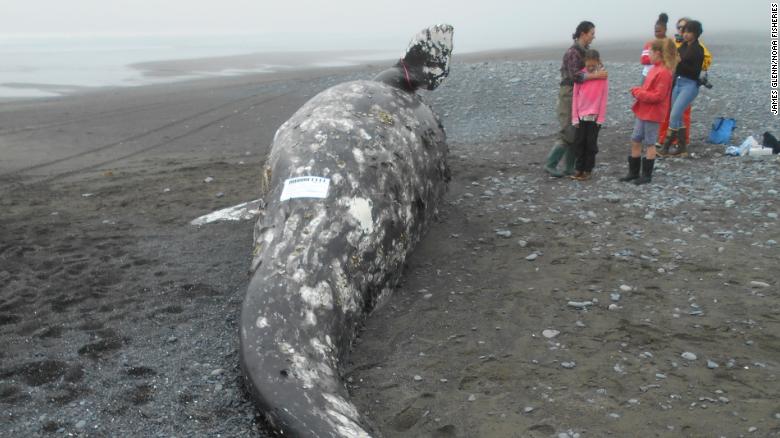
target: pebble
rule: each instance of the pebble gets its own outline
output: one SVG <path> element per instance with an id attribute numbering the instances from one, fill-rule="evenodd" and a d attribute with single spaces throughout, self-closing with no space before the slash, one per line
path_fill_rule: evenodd
<path id="1" fill-rule="evenodd" d="M 419 382 L 423 380 L 423 378 L 419 375 L 415 375 L 414 377 L 414 381 Z"/>
<path id="2" fill-rule="evenodd" d="M 588 307 L 593 305 L 593 301 L 569 301 L 567 304 L 568 306 L 573 307 L 579 309 L 584 309 Z"/>
<path id="3" fill-rule="evenodd" d="M 609 305 L 608 308 L 611 311 L 618 310 L 620 307 L 616 304 L 613 303 Z"/>
<path id="4" fill-rule="evenodd" d="M 748 432 L 751 433 L 753 433 L 757 431 L 758 429 L 757 427 L 753 426 L 749 428 L 748 427 Z"/>
<path id="5" fill-rule="evenodd" d="M 535 408 L 530 406 L 528 406 L 523 409 L 523 412 L 527 414 L 533 412 Z"/>
<path id="6" fill-rule="evenodd" d="M 624 292 L 628 292 L 632 291 L 632 287 L 624 284 L 619 287 L 620 291 Z"/>
<path id="7" fill-rule="evenodd" d="M 495 233 L 500 237 L 506 238 L 510 238 L 512 236 L 512 232 L 508 230 L 500 230 Z"/>
<path id="8" fill-rule="evenodd" d="M 681 358 L 691 361 L 693 361 L 697 359 L 697 355 L 691 352 L 685 352 L 681 354 Z"/>
<path id="9" fill-rule="evenodd" d="M 533 261 L 537 259 L 538 258 L 538 254 L 536 253 L 532 253 L 526 257 L 526 260 L 531 261 Z"/>
<path id="10" fill-rule="evenodd" d="M 737 203 L 733 200 L 728 200 L 726 201 L 725 202 L 725 206 L 728 208 L 732 207 Z"/>
<path id="11" fill-rule="evenodd" d="M 750 284 L 751 287 L 758 288 L 768 288 L 771 286 L 768 283 L 760 281 L 751 281 Z"/>
<path id="12" fill-rule="evenodd" d="M 542 335 L 546 338 L 551 339 L 557 337 L 560 333 L 560 331 L 556 330 L 548 329 L 542 331 Z"/>
<path id="13" fill-rule="evenodd" d="M 523 248 L 525 248 L 528 244 L 528 242 L 524 240 L 518 240 L 518 245 Z"/>
<path id="14" fill-rule="evenodd" d="M 610 299 L 615 302 L 618 302 L 621 298 L 621 294 L 617 293 L 611 293 L 610 295 Z"/>
<path id="15" fill-rule="evenodd" d="M 214 178 L 210 176 L 208 178 L 207 176 L 204 180 L 205 183 L 210 183 L 214 181 Z"/>
<path id="16" fill-rule="evenodd" d="M 719 367 L 719 365 L 715 362 L 711 360 L 708 360 L 707 363 L 707 367 L 710 369 L 715 369 Z"/>
<path id="17" fill-rule="evenodd" d="M 468 398 L 468 401 L 471 402 L 475 401 L 477 398 L 475 394 L 470 394 Z"/>
<path id="18" fill-rule="evenodd" d="M 568 369 L 572 369 L 576 367 L 576 363 L 573 361 L 569 362 L 560 362 L 562 363 L 560 365 L 564 368 Z"/>

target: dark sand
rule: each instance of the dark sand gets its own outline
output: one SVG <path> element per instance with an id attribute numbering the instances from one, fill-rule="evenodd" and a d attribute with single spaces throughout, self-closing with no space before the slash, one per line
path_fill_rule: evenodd
<path id="1" fill-rule="evenodd" d="M 780 303 L 777 290 L 778 249 L 754 243 L 780 239 L 776 223 L 762 227 L 765 217 L 743 225 L 761 228 L 760 236 L 674 247 L 674 239 L 696 240 L 687 230 L 644 219 L 624 206 L 643 193 L 638 189 L 618 199 L 606 198 L 587 206 L 597 217 L 571 217 L 559 200 L 574 182 L 548 179 L 538 169 L 553 139 L 518 136 L 487 144 L 451 143 L 453 179 L 440 219 L 412 257 L 397 293 L 370 318 L 344 371 L 356 403 L 386 436 L 466 436 L 470 437 L 547 436 L 771 436 L 780 430 L 777 371 L 780 360 Z M 237 360 L 239 308 L 248 280 L 252 222 L 236 222 L 194 227 L 187 222 L 203 214 L 257 197 L 258 172 L 276 128 L 310 97 L 330 85 L 355 77 L 370 77 L 378 67 L 277 73 L 85 93 L 62 98 L 7 103 L 0 106 L 0 342 L 0 436 L 264 436 L 253 406 L 243 391 Z M 625 128 L 603 130 L 594 191 L 613 186 L 624 170 Z M 677 213 L 696 212 L 710 232 L 733 224 L 734 210 L 681 205 Z M 701 158 L 667 165 L 706 174 L 718 161 L 712 150 L 703 147 Z M 460 59 L 464 61 L 516 59 L 530 54 L 512 51 Z M 484 196 L 495 185 L 490 179 L 517 181 L 514 191 Z M 572 309 L 567 301 L 598 300 L 589 310 Z M 768 182 L 757 179 L 743 183 L 763 194 Z M 612 311 L 610 294 L 628 286 Z M 558 61 L 560 49 L 533 54 Z M 541 334 L 547 328 L 561 332 L 549 340 Z M 685 350 L 697 353 L 695 362 L 680 357 Z M 637 257 L 614 255 L 631 247 Z M 495 230 L 511 230 L 512 238 L 499 237 Z M 718 369 L 706 368 L 708 358 L 718 363 Z"/>

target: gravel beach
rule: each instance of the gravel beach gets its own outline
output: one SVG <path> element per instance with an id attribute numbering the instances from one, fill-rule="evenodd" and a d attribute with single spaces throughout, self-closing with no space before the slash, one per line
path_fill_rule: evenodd
<path id="1" fill-rule="evenodd" d="M 711 123 L 718 115 L 737 119 L 734 143 L 768 130 L 780 135 L 778 119 L 769 112 L 768 43 L 758 38 L 711 39 L 713 90 L 702 90 L 693 107 L 692 158 L 659 160 L 652 185 L 640 187 L 616 182 L 624 173 L 632 120 L 630 89 L 639 80 L 639 43 L 595 45 L 611 74 L 607 123 L 601 133 L 594 179 L 584 182 L 550 178 L 539 169 L 554 139 L 558 70 L 564 47 L 472 54 L 457 58 L 442 88 L 424 95 L 447 129 L 453 178 L 439 220 L 407 263 L 403 281 L 391 298 L 371 315 L 341 371 L 356 404 L 384 437 L 780 436 L 780 299 L 777 270 L 780 260 L 780 158 L 723 156 L 724 146 L 704 143 Z M 0 370 L 0 436 L 271 436 L 243 388 L 237 358 L 239 308 L 247 285 L 253 221 L 225 222 L 194 227 L 190 219 L 258 197 L 259 172 L 276 128 L 315 93 L 342 81 L 370 78 L 383 67 L 378 65 L 240 76 L 131 88 L 102 89 L 60 98 L 0 103 Z"/>

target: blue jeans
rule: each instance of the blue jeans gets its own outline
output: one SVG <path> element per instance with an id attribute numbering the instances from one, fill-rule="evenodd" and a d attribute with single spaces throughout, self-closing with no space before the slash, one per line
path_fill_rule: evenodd
<path id="1" fill-rule="evenodd" d="M 684 111 L 698 95 L 699 89 L 698 81 L 679 76 L 676 79 L 676 83 L 672 91 L 672 98 L 669 127 L 672 129 L 678 129 L 683 126 L 682 116 Z"/>

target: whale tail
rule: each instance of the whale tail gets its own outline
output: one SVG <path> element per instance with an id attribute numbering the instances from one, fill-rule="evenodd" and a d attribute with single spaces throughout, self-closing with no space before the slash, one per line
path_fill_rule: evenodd
<path id="1" fill-rule="evenodd" d="M 446 24 L 442 24 L 429 27 L 419 32 L 410 42 L 403 60 L 406 65 L 411 68 L 426 89 L 433 90 L 438 87 L 449 74 L 450 61 L 453 48 L 453 26 Z"/>

